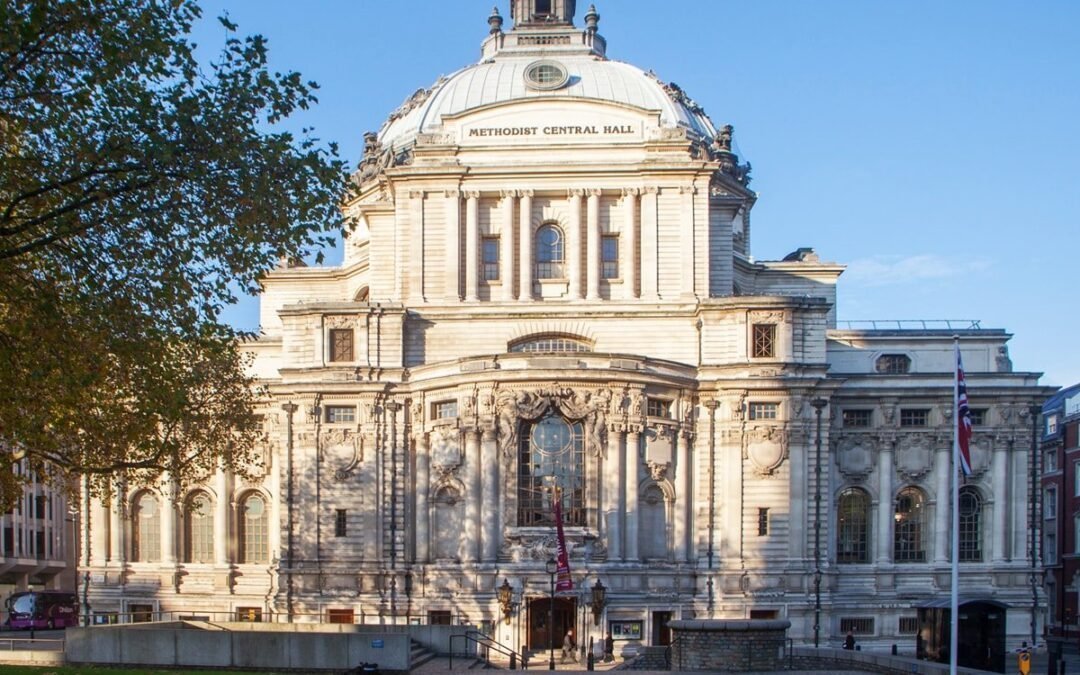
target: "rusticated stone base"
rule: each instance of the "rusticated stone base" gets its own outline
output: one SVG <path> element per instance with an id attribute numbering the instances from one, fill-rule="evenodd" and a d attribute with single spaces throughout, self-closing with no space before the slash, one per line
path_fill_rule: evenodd
<path id="1" fill-rule="evenodd" d="M 739 672 L 772 671 L 783 669 L 785 661 L 786 632 L 792 623 L 786 620 L 674 620 L 669 622 L 674 637 L 671 656 L 671 669 L 683 671 L 735 671 Z"/>

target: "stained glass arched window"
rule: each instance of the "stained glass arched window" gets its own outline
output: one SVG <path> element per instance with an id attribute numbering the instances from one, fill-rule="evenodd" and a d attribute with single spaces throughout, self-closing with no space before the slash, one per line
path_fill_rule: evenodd
<path id="1" fill-rule="evenodd" d="M 561 504 L 564 525 L 582 526 L 586 525 L 585 502 L 585 478 L 583 428 L 581 423 L 568 421 L 558 414 L 550 412 L 537 421 L 526 423 L 519 437 L 518 488 L 518 524 L 522 526 L 553 526 L 552 498 L 557 488 Z"/>

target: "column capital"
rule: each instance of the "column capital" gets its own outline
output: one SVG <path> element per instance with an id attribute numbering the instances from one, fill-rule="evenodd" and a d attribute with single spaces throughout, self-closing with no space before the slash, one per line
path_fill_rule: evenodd
<path id="1" fill-rule="evenodd" d="M 568 198 L 581 197 L 585 196 L 585 190 L 581 188 L 571 188 L 567 190 L 567 194 Z"/>
<path id="2" fill-rule="evenodd" d="M 654 195 L 659 193 L 659 187 L 654 185 L 655 186 L 646 186 L 641 189 L 641 194 L 649 194 Z"/>
<path id="3" fill-rule="evenodd" d="M 480 195 L 481 194 L 479 190 L 463 190 L 462 192 L 464 196 L 468 199 L 479 199 Z"/>
<path id="4" fill-rule="evenodd" d="M 421 190 L 409 190 L 407 193 L 407 197 L 410 199 L 423 199 L 425 195 L 425 191 Z"/>
<path id="5" fill-rule="evenodd" d="M 525 197 L 532 198 L 534 195 L 534 189 L 522 189 L 517 191 L 517 196 L 521 197 Z"/>
<path id="6" fill-rule="evenodd" d="M 624 198 L 635 197 L 639 196 L 642 192 L 641 188 L 633 187 L 627 188 L 622 188 L 621 193 Z"/>
<path id="7" fill-rule="evenodd" d="M 698 190 L 695 185 L 684 185 L 679 187 L 680 194 L 696 194 Z"/>
<path id="8" fill-rule="evenodd" d="M 456 189 L 450 189 L 448 190 L 444 190 L 444 196 L 448 198 L 453 198 L 461 196 L 461 192 Z"/>
<path id="9" fill-rule="evenodd" d="M 585 190 L 586 195 L 591 198 L 594 197 L 600 197 L 602 194 L 602 189 L 598 188 L 590 188 Z"/>
<path id="10" fill-rule="evenodd" d="M 508 199 L 512 199 L 517 197 L 520 191 L 517 190 L 509 189 L 500 190 L 501 198 Z"/>

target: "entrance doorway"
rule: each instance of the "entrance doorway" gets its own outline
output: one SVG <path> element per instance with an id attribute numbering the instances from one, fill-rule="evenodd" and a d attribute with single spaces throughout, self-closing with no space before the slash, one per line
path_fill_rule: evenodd
<path id="1" fill-rule="evenodd" d="M 656 646 L 666 646 L 671 644 L 671 630 L 667 623 L 672 619 L 672 612 L 668 611 L 654 611 L 652 614 L 652 644 Z"/>
<path id="2" fill-rule="evenodd" d="M 549 617 L 552 611 L 551 599 L 547 597 L 539 597 L 528 601 L 528 640 L 527 649 L 534 650 L 561 649 L 566 631 L 575 627 L 576 605 L 576 600 L 572 598 L 555 598 L 554 605 L 554 631 L 549 631 Z M 553 646 L 549 641 L 553 641 Z"/>

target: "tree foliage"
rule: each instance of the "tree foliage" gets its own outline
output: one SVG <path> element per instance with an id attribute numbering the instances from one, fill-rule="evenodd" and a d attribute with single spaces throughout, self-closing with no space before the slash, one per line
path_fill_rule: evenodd
<path id="1" fill-rule="evenodd" d="M 190 0 L 6 0 L 0 4 L 0 446 L 0 476 L 7 497 L 13 492 L 11 465 L 22 456 L 38 474 L 61 478 L 87 473 L 104 483 L 118 471 L 130 479 L 150 480 L 164 470 L 180 481 L 201 479 L 220 462 L 239 470 L 250 460 L 259 435 L 252 407 L 258 394 L 246 374 L 235 331 L 220 322 L 220 311 L 235 300 L 233 289 L 256 290 L 260 276 L 284 258 L 300 258 L 330 243 L 343 222 L 337 203 L 347 188 L 347 171 L 335 148 L 304 132 L 298 136 L 279 129 L 281 120 L 315 103 L 315 86 L 294 72 L 277 73 L 268 69 L 266 40 L 259 36 L 228 38 L 213 63 L 200 65 L 188 35 L 201 10 Z"/>

